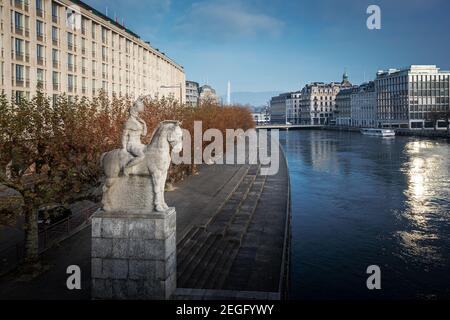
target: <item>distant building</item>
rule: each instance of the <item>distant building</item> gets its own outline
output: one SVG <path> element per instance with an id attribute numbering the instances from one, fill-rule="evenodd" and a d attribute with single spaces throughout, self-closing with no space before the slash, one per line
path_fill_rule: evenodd
<path id="1" fill-rule="evenodd" d="M 372 80 L 368 83 L 365 83 L 361 85 L 351 93 L 351 105 L 350 107 L 351 121 L 350 125 L 356 127 L 376 127 L 377 121 L 377 112 L 375 84 Z"/>
<path id="2" fill-rule="evenodd" d="M 377 127 L 383 127 L 421 129 L 445 128 L 450 110 L 449 101 L 450 79 L 450 72 L 446 71 L 442 71 L 434 65 L 413 65 L 408 68 L 402 69 L 392 69 L 385 71 L 378 71 L 375 82 L 375 86 L 377 103 Z"/>
<path id="3" fill-rule="evenodd" d="M 292 92 L 290 96 L 286 101 L 287 122 L 291 123 L 292 124 L 299 124 L 300 122 L 300 107 L 301 95 L 301 91 L 296 91 L 298 92 Z"/>
<path id="4" fill-rule="evenodd" d="M 283 93 L 275 97 L 272 97 L 270 103 L 270 122 L 274 124 L 286 124 L 287 120 L 287 100 L 291 98 L 291 93 Z"/>
<path id="5" fill-rule="evenodd" d="M 252 116 L 256 124 L 256 125 L 260 125 L 269 124 L 271 121 L 270 113 L 269 113 L 268 109 L 263 109 L 263 110 L 252 112 Z"/>
<path id="6" fill-rule="evenodd" d="M 200 95 L 199 94 L 199 83 L 192 81 L 186 81 L 186 104 L 195 107 L 198 105 Z"/>
<path id="7" fill-rule="evenodd" d="M 199 88 L 199 101 L 204 102 L 206 101 L 210 102 L 219 103 L 220 100 L 217 94 L 216 93 L 215 89 L 208 85 L 204 85 Z"/>
<path id="8" fill-rule="evenodd" d="M 309 125 L 319 125 L 332 124 L 335 114 L 334 116 L 336 101 L 336 97 L 342 88 L 351 88 L 352 84 L 349 82 L 347 73 L 344 73 L 342 83 L 337 83 L 333 82 L 328 84 L 317 82 L 307 85 L 301 90 L 300 115 L 300 124 Z"/>
<path id="9" fill-rule="evenodd" d="M 352 95 L 358 88 L 358 86 L 352 86 L 354 87 L 345 88 L 341 89 L 337 95 L 335 101 L 335 108 L 334 112 L 335 118 L 335 122 L 331 124 L 342 126 L 351 126 L 352 121 L 351 106 L 351 99 Z"/>

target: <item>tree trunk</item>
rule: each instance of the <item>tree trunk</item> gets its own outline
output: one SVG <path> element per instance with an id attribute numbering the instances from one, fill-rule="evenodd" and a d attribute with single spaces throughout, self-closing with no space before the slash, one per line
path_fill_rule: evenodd
<path id="1" fill-rule="evenodd" d="M 38 253 L 38 220 L 37 213 L 34 209 L 34 206 L 29 202 L 33 202 L 30 200 L 25 200 L 25 206 L 24 210 L 25 218 L 25 262 L 32 264 L 38 261 L 39 256 Z"/>

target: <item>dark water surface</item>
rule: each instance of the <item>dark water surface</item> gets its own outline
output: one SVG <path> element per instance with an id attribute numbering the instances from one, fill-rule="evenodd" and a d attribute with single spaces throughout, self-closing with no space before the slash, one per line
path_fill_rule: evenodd
<path id="1" fill-rule="evenodd" d="M 428 140 L 404 137 L 386 138 L 368 137 L 355 132 L 313 131 L 293 131 L 279 133 L 288 160 L 291 180 L 292 210 L 292 250 L 291 299 L 396 298 L 400 299 L 419 298 L 427 299 L 450 298 L 450 144 L 444 140 Z M 366 286 L 366 268 L 370 265 L 378 265 L 381 269 L 381 290 L 369 291 Z"/>

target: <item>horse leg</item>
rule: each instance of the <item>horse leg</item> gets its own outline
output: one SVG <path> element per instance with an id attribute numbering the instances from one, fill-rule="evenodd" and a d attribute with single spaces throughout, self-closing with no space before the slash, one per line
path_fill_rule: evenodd
<path id="1" fill-rule="evenodd" d="M 162 180 L 160 175 L 153 173 L 152 176 L 153 188 L 154 188 L 153 192 L 154 196 L 154 202 L 155 210 L 159 212 L 165 211 L 164 201 L 161 195 L 160 189 L 161 189 Z"/>

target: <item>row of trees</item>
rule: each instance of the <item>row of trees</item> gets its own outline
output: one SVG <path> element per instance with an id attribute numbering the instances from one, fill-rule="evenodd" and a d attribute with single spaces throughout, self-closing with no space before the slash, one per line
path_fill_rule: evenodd
<path id="1" fill-rule="evenodd" d="M 91 190 L 101 184 L 101 173 L 98 164 L 98 160 L 103 152 L 120 147 L 120 139 L 124 122 L 127 117 L 127 111 L 132 102 L 129 98 L 108 97 L 102 94 L 91 100 L 84 98 L 71 100 L 65 95 L 59 96 L 54 103 L 40 91 L 31 101 L 23 100 L 17 103 L 12 103 L 4 96 L 0 96 L 0 183 L 17 190 L 22 196 L 24 201 L 23 212 L 25 219 L 25 249 L 27 262 L 35 262 L 38 258 L 38 235 L 37 210 L 40 206 L 51 203 L 59 203 L 66 204 L 76 200 L 93 197 Z M 146 108 L 142 116 L 147 123 L 149 135 L 142 142 L 148 143 L 153 130 L 160 121 L 169 119 L 182 121 L 184 127 L 192 132 L 194 121 L 203 120 L 203 130 L 214 128 L 223 130 L 241 128 L 245 130 L 254 126 L 250 112 L 246 109 L 238 106 L 223 107 L 212 103 L 205 103 L 195 108 L 182 105 L 172 99 L 155 99 L 145 100 Z M 169 178 L 173 181 L 194 169 L 187 165 L 181 165 L 171 169 Z"/>

